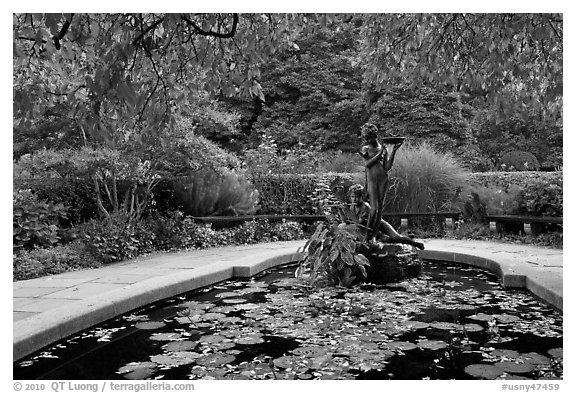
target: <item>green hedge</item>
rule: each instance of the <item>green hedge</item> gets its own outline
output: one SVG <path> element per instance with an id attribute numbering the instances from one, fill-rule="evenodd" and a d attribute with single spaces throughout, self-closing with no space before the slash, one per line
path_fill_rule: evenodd
<path id="1" fill-rule="evenodd" d="M 476 192 L 481 195 L 482 202 L 487 203 L 489 198 L 493 198 L 496 194 L 500 194 L 500 203 L 509 205 L 507 210 L 488 213 L 499 213 L 544 216 L 563 216 L 563 172 L 557 172 L 498 172 L 476 173 L 471 175 L 469 181 L 470 190 Z"/>
<path id="2" fill-rule="evenodd" d="M 324 174 L 310 174 L 280 175 L 252 176 L 251 180 L 255 188 L 259 191 L 260 199 L 258 214 L 320 214 L 320 206 L 319 202 L 322 198 L 335 202 L 345 200 L 344 193 L 348 186 L 363 179 L 363 174 L 341 173 L 326 173 Z"/>

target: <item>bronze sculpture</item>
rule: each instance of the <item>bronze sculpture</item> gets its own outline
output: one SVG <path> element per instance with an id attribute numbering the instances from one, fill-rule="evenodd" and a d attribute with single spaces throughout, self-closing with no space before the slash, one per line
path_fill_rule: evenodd
<path id="1" fill-rule="evenodd" d="M 350 204 L 341 206 L 339 211 L 341 220 L 347 224 L 352 224 L 367 232 L 371 229 L 367 225 L 371 210 L 370 205 L 362 199 L 364 187 L 358 184 L 350 186 L 347 194 Z M 425 245 L 408 237 L 400 234 L 386 221 L 381 219 L 379 224 L 380 234 L 385 235 L 384 239 L 380 236 L 379 240 L 388 243 L 399 243 L 408 244 L 423 250 Z M 376 232 L 375 238 L 378 234 Z"/>
<path id="2" fill-rule="evenodd" d="M 374 241 L 375 238 L 381 224 L 383 209 L 383 205 L 388 183 L 388 172 L 392 167 L 396 152 L 403 142 L 403 138 L 391 138 L 390 142 L 394 144 L 392 150 L 389 155 L 385 146 L 378 141 L 378 130 L 376 126 L 367 122 L 362 128 L 361 132 L 365 143 L 360 150 L 360 154 L 364 160 L 365 166 L 366 189 L 369 199 L 371 208 L 366 226 L 369 228 L 366 235 L 366 241 Z"/>

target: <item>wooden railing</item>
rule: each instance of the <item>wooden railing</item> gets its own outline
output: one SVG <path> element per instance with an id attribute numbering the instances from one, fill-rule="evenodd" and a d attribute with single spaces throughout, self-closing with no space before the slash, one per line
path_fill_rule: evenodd
<path id="1" fill-rule="evenodd" d="M 323 215 L 244 215 L 242 216 L 218 216 L 196 217 L 192 217 L 195 221 L 208 224 L 217 223 L 237 223 L 255 220 L 267 219 L 270 222 L 275 222 L 285 220 L 304 222 L 310 222 L 323 221 L 327 220 L 327 216 Z M 401 222 L 401 229 L 404 230 L 408 229 L 410 219 L 420 217 L 436 217 L 443 218 L 446 228 L 449 233 L 454 230 L 455 222 L 461 214 L 460 212 L 433 212 L 411 213 L 398 213 L 383 213 L 383 219 L 400 218 Z"/>

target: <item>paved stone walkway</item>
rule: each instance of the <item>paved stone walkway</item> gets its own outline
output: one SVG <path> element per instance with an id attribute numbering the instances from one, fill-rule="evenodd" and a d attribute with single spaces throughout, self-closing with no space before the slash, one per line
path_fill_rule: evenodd
<path id="1" fill-rule="evenodd" d="M 57 275 L 13 283 L 13 361 L 19 359 L 45 346 L 96 324 L 156 301 L 234 277 L 249 277 L 271 267 L 298 260 L 303 256 L 298 252 L 306 241 L 292 241 L 228 247 L 151 255 L 109 265 L 102 268 L 64 273 Z M 423 253 L 425 259 L 451 261 L 469 264 L 490 270 L 500 276 L 505 287 L 516 288 L 525 288 L 562 311 L 563 257 L 562 250 L 541 248 L 523 245 L 492 242 L 435 239 L 425 241 L 426 249 Z"/>

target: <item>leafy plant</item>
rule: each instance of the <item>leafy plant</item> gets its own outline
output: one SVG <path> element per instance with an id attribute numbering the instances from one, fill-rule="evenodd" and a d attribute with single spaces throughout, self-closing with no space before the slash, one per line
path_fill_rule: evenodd
<path id="1" fill-rule="evenodd" d="M 46 248 L 30 250 L 25 250 L 13 255 L 13 281 L 30 279 L 55 274 L 59 274 L 67 271 L 91 268 L 101 266 L 101 263 L 96 260 L 87 250 L 85 245 L 81 241 L 77 241 L 64 245 L 60 245 L 50 248 Z"/>
<path id="2" fill-rule="evenodd" d="M 321 222 L 304 247 L 303 252 L 307 251 L 308 255 L 297 271 L 297 277 L 305 278 L 309 285 L 315 286 L 338 285 L 350 288 L 358 276 L 367 277 L 366 266 L 369 266 L 369 261 L 365 256 L 356 252 L 358 235 L 336 225 L 326 227 Z"/>
<path id="3" fill-rule="evenodd" d="M 55 204 L 40 200 L 28 190 L 18 190 L 13 192 L 13 248 L 15 251 L 23 249 L 32 249 L 38 247 L 49 247 L 55 245 L 60 241 L 59 230 L 59 221 L 66 218 L 66 208 L 61 204 Z"/>
<path id="4" fill-rule="evenodd" d="M 145 252 L 154 250 L 154 240 L 156 236 L 144 221 L 133 223 L 129 216 L 119 213 L 110 216 L 110 219 L 101 221 L 93 220 L 78 227 L 79 236 L 85 243 L 90 253 L 100 261 L 104 263 L 108 263 L 120 261 L 128 258 L 132 258 Z"/>
<path id="5" fill-rule="evenodd" d="M 563 183 L 562 178 L 558 178 L 555 182 L 541 180 L 532 182 L 524 187 L 518 197 L 519 201 L 519 210 L 521 213 L 539 216 L 563 216 Z"/>

